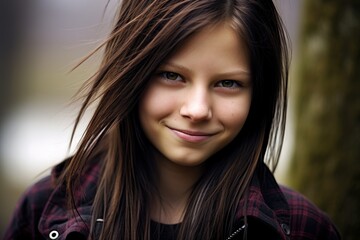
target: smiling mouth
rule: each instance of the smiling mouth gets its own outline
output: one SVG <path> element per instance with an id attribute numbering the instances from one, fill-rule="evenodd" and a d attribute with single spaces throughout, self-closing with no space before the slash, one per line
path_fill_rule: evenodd
<path id="1" fill-rule="evenodd" d="M 215 135 L 214 133 L 207 133 L 196 131 L 182 130 L 171 128 L 169 127 L 170 130 L 179 138 L 187 142 L 197 143 L 205 141 Z"/>

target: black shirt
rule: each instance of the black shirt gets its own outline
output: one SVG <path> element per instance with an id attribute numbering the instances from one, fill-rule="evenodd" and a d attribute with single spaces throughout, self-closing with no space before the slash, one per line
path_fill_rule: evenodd
<path id="1" fill-rule="evenodd" d="M 166 224 L 160 223 L 153 221 L 151 221 L 151 240 L 176 240 L 177 238 L 178 233 L 180 225 L 181 224 Z"/>

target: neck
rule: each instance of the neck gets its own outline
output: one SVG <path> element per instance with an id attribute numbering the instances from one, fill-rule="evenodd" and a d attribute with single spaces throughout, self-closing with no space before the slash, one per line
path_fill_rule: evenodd
<path id="1" fill-rule="evenodd" d="M 166 159 L 162 156 L 158 156 L 156 159 L 158 173 L 156 182 L 159 195 L 153 197 L 151 212 L 152 219 L 158 222 L 169 224 L 174 224 L 182 221 L 186 206 L 194 184 L 197 182 L 203 171 L 203 166 L 182 166 L 174 163 Z"/>

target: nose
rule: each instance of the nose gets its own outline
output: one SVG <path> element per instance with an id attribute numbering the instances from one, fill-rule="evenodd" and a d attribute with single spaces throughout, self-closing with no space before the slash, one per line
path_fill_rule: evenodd
<path id="1" fill-rule="evenodd" d="M 212 118 L 211 98 L 210 98 L 209 94 L 205 88 L 199 88 L 197 89 L 188 90 L 190 91 L 183 97 L 185 98 L 182 105 L 180 109 L 180 115 L 191 120 L 195 122 L 200 121 L 208 120 Z"/>

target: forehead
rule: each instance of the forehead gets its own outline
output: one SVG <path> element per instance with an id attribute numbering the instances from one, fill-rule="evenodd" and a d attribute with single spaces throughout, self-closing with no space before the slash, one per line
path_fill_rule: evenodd
<path id="1" fill-rule="evenodd" d="M 248 50 L 244 41 L 240 36 L 229 24 L 223 23 L 216 25 L 208 26 L 193 34 L 181 44 L 178 47 L 163 63 L 173 63 L 177 65 L 183 65 L 190 69 L 201 70 L 210 73 L 214 71 L 231 71 L 232 69 L 237 70 L 241 69 L 245 72 L 249 72 L 249 63 Z"/>

